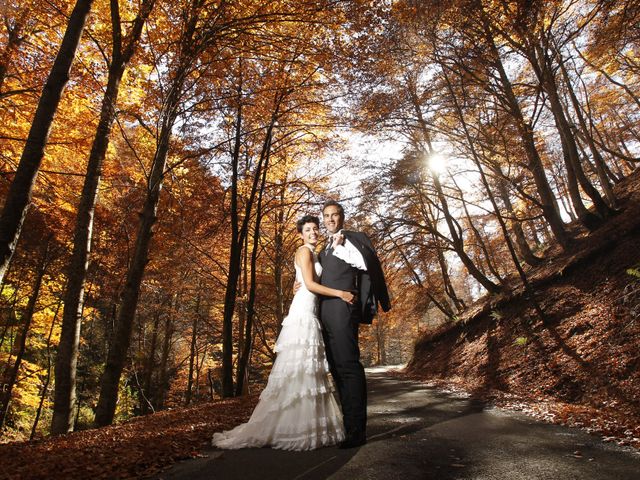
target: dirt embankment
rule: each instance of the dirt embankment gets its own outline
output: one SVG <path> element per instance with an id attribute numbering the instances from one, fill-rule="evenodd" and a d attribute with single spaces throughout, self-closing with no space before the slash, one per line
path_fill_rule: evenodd
<path id="1" fill-rule="evenodd" d="M 543 316 L 523 296 L 521 290 L 477 302 L 458 323 L 427 334 L 416 343 L 414 356 L 407 369 L 411 376 L 460 388 L 504 406 L 523 410 L 551 421 L 582 427 L 624 444 L 640 447 L 640 279 L 627 273 L 627 269 L 640 267 L 640 174 L 636 173 L 618 186 L 621 212 L 592 234 L 581 232 L 575 249 L 569 253 L 561 253 L 557 245 L 548 250 L 546 263 L 529 274 Z"/>

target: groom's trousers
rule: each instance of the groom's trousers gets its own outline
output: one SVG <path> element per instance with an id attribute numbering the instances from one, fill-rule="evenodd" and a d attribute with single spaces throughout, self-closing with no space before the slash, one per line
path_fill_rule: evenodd
<path id="1" fill-rule="evenodd" d="M 358 343 L 358 334 L 359 318 L 357 312 L 358 306 L 351 306 L 339 298 L 324 298 L 321 303 L 320 313 L 326 352 L 332 376 L 336 384 L 342 407 L 345 429 L 347 436 L 364 437 L 366 430 L 366 407 L 367 403 L 366 384 L 364 369 L 360 361 L 360 353 Z"/>

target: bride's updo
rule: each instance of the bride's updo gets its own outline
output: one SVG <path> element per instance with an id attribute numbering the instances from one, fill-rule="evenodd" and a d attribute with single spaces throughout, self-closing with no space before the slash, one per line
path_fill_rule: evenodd
<path id="1" fill-rule="evenodd" d="M 311 215 L 305 215 L 296 222 L 296 226 L 298 234 L 299 233 L 301 233 L 303 228 L 305 224 L 310 223 L 314 223 L 319 229 L 320 225 L 320 222 L 319 217 Z"/>

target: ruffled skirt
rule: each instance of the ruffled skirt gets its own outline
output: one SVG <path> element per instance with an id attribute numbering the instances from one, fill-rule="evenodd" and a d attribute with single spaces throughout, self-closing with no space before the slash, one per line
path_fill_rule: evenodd
<path id="1" fill-rule="evenodd" d="M 212 444 L 218 448 L 233 449 L 269 446 L 273 448 L 288 450 L 309 450 L 338 443 L 344 439 L 344 432 L 342 414 L 333 394 L 320 326 L 314 307 L 307 302 L 297 303 L 295 298 L 289 313 L 283 322 L 281 332 L 276 343 L 277 356 L 266 386 L 248 422 L 228 431 L 214 434 Z"/>

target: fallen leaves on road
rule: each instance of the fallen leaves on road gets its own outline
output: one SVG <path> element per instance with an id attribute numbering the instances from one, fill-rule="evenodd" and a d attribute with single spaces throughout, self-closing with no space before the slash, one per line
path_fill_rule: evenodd
<path id="1" fill-rule="evenodd" d="M 640 451 L 640 418 L 634 412 L 618 408 L 617 404 L 609 405 L 604 405 L 600 408 L 582 404 L 572 404 L 549 397 L 532 395 L 508 393 L 494 389 L 478 389 L 466 379 L 458 377 L 447 379 L 440 379 L 428 378 L 400 371 L 391 372 L 398 377 L 405 377 L 426 382 L 430 386 L 445 391 L 467 397 L 472 397 L 498 407 L 508 410 L 521 412 L 544 422 L 580 428 L 591 434 L 600 435 L 604 442 L 614 442 L 622 446 L 630 446 Z"/>

